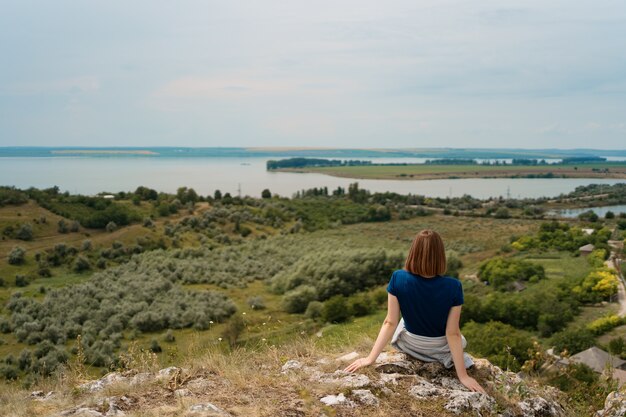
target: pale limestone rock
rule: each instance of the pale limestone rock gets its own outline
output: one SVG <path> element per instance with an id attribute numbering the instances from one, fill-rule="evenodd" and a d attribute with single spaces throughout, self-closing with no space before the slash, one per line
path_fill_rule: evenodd
<path id="1" fill-rule="evenodd" d="M 200 417 L 227 416 L 231 416 L 231 414 L 220 408 L 211 403 L 194 404 L 189 408 L 189 412 L 187 415 L 190 417 Z"/>
<path id="2" fill-rule="evenodd" d="M 91 381 L 80 385 L 79 388 L 82 390 L 90 392 L 96 392 L 101 390 L 108 386 L 116 383 L 127 382 L 128 378 L 123 376 L 117 372 L 113 372 L 106 375 L 100 379 L 95 381 Z"/>
<path id="3" fill-rule="evenodd" d="M 379 402 L 378 398 L 369 390 L 357 389 L 359 390 L 352 390 L 352 395 L 354 396 L 358 403 L 369 406 L 378 406 Z"/>
<path id="4" fill-rule="evenodd" d="M 182 372 L 181 368 L 176 367 L 172 366 L 172 367 L 165 368 L 158 371 L 157 375 L 157 379 L 171 378 L 174 374 Z"/>
<path id="5" fill-rule="evenodd" d="M 349 362 L 353 361 L 359 357 L 360 355 L 355 351 L 352 352 L 347 354 L 346 354 L 337 358 L 336 357 L 336 361 L 341 362 Z"/>
<path id="6" fill-rule="evenodd" d="M 380 374 L 380 384 L 378 385 L 384 385 L 389 384 L 394 385 L 398 385 L 398 379 L 402 378 L 407 376 L 401 374 L 395 373 L 388 374 L 384 373 L 381 373 L 383 374 Z"/>
<path id="7" fill-rule="evenodd" d="M 282 373 L 286 373 L 289 371 L 302 369 L 303 366 L 302 363 L 296 360 L 288 360 L 282 367 L 281 369 Z"/>
<path id="8" fill-rule="evenodd" d="M 211 383 L 211 382 L 203 378 L 199 378 L 192 380 L 187 383 L 187 387 L 192 390 L 198 392 L 203 392 L 210 388 L 212 384 Z"/>
<path id="9" fill-rule="evenodd" d="M 177 397 L 187 397 L 192 395 L 192 393 L 189 389 L 185 388 L 181 388 L 183 389 L 178 389 L 174 391 L 174 395 Z"/>
<path id="10" fill-rule="evenodd" d="M 422 399 L 431 397 L 436 396 L 441 396 L 445 394 L 445 390 L 442 389 L 423 379 L 419 379 L 418 382 L 409 389 L 409 395 L 410 395 L 418 399 Z"/>
<path id="11" fill-rule="evenodd" d="M 614 391 L 609 394 L 606 398 L 604 408 L 595 414 L 596 417 L 621 417 L 626 416 L 626 393 L 622 392 L 618 392 Z"/>
<path id="12" fill-rule="evenodd" d="M 343 388 L 361 388 L 371 384 L 370 378 L 363 374 L 348 373 L 341 370 L 338 370 L 331 374 L 327 374 L 319 372 L 313 373 L 310 379 L 313 381 L 337 385 Z"/>
<path id="13" fill-rule="evenodd" d="M 453 390 L 448 394 L 449 399 L 444 408 L 453 413 L 458 415 L 462 414 L 464 415 L 468 412 L 474 412 L 478 415 L 483 415 L 483 411 L 490 415 L 494 410 L 496 403 L 494 399 L 488 395 L 476 392 Z"/>
<path id="14" fill-rule="evenodd" d="M 346 398 L 344 394 L 340 393 L 339 395 L 328 395 L 320 399 L 321 402 L 328 406 L 343 406 L 351 408 L 355 406 L 354 402 Z"/>
<path id="15" fill-rule="evenodd" d="M 518 403 L 520 409 L 524 414 L 524 416 L 540 417 L 547 416 L 561 416 L 564 412 L 562 408 L 557 404 L 552 403 L 541 397 L 531 397 L 533 398 L 528 398 Z"/>
<path id="16" fill-rule="evenodd" d="M 153 379 L 154 378 L 153 374 L 146 372 L 141 372 L 143 373 L 138 373 L 131 378 L 130 383 L 132 385 L 140 385 L 145 383 Z"/>

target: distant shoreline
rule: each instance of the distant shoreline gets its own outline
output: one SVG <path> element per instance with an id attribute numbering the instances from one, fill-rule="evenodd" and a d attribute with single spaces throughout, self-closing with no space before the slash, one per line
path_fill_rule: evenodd
<path id="1" fill-rule="evenodd" d="M 292 168 L 284 168 L 272 170 L 272 172 L 305 173 L 315 173 L 344 178 L 371 180 L 403 180 L 407 181 L 416 180 L 458 179 L 481 178 L 541 178 L 546 179 L 555 178 L 591 178 L 626 179 L 626 162 L 608 162 L 604 163 L 536 166 L 522 166 L 518 165 L 506 166 L 478 165 L 438 165 L 418 164 L 396 165 L 373 165 L 351 166 Z"/>
<path id="2" fill-rule="evenodd" d="M 78 150 L 50 150 L 51 154 L 55 154 L 67 156 L 68 155 L 132 155 L 158 155 L 158 153 L 153 151 L 147 150 L 107 150 L 85 149 L 80 149 Z"/>

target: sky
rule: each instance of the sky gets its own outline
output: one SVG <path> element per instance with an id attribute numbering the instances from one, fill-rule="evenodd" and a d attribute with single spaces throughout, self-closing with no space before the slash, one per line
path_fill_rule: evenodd
<path id="1" fill-rule="evenodd" d="M 287 146 L 383 148 L 461 147 L 626 149 L 626 3 L 622 0 L 460 0 L 356 0 L 170 1 L 0 0 L 0 146 L 240 146 L 244 147 Z"/>

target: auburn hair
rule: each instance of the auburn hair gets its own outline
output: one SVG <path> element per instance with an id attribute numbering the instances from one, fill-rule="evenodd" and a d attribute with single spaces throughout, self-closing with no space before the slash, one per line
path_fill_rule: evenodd
<path id="1" fill-rule="evenodd" d="M 425 277 L 433 277 L 439 275 L 443 275 L 446 271 L 446 257 L 443 242 L 440 235 L 435 231 L 426 229 L 419 232 L 414 239 L 408 255 L 406 259 L 404 269 L 411 273 Z"/>

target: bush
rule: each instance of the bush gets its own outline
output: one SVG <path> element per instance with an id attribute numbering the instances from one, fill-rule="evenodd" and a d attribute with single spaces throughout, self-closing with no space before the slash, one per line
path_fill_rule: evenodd
<path id="1" fill-rule="evenodd" d="M 324 304 L 322 312 L 322 318 L 324 322 L 333 323 L 338 323 L 346 321 L 351 315 L 349 310 L 349 306 L 346 297 L 338 295 L 327 300 Z"/>
<path id="2" fill-rule="evenodd" d="M 265 309 L 266 307 L 263 298 L 260 296 L 255 296 L 247 299 L 247 304 L 254 310 L 258 310 Z"/>
<path id="3" fill-rule="evenodd" d="M 78 273 L 86 271 L 90 269 L 91 269 L 91 265 L 89 261 L 85 256 L 79 255 L 74 262 L 73 266 L 72 268 L 74 272 L 78 272 Z"/>
<path id="4" fill-rule="evenodd" d="M 313 286 L 307 285 L 302 285 L 286 293 L 283 298 L 283 309 L 289 313 L 303 313 L 306 309 L 309 303 L 317 299 L 317 291 Z"/>
<path id="5" fill-rule="evenodd" d="M 597 214 L 591 210 L 588 210 L 578 215 L 578 219 L 582 221 L 590 222 L 594 222 L 598 221 L 599 218 Z"/>
<path id="6" fill-rule="evenodd" d="M 494 214 L 494 217 L 498 219 L 506 219 L 510 218 L 510 214 L 508 209 L 503 207 L 499 207 Z"/>
<path id="7" fill-rule="evenodd" d="M 89 251 L 93 248 L 91 240 L 87 239 L 81 243 L 81 251 Z"/>
<path id="8" fill-rule="evenodd" d="M 308 305 L 305 312 L 305 315 L 307 318 L 315 320 L 321 317 L 323 312 L 323 308 L 324 304 L 322 302 L 316 301 L 311 301 Z"/>
<path id="9" fill-rule="evenodd" d="M 156 339 L 152 339 L 151 342 L 150 347 L 150 351 L 154 353 L 158 353 L 162 352 L 162 348 L 161 347 Z"/>
<path id="10" fill-rule="evenodd" d="M 587 349 L 595 345 L 595 337 L 591 330 L 584 328 L 576 328 L 572 329 L 568 329 L 555 334 L 551 339 L 551 343 L 554 347 L 555 353 L 560 353 L 566 350 L 571 354 L 577 353 Z"/>
<path id="11" fill-rule="evenodd" d="M 33 230 L 31 225 L 27 223 L 28 224 L 22 224 L 18 230 L 17 229 L 16 235 L 15 235 L 17 239 L 25 241 L 31 241 L 33 238 Z"/>
<path id="12" fill-rule="evenodd" d="M 543 266 L 522 260 L 510 258 L 495 258 L 481 264 L 479 271 L 480 278 L 489 282 L 494 288 L 503 290 L 507 289 L 511 290 L 513 281 L 536 281 L 545 278 L 545 271 Z"/>
<path id="13" fill-rule="evenodd" d="M 110 233 L 116 231 L 118 228 L 117 224 L 115 222 L 111 221 L 107 223 L 105 227 L 105 230 Z"/>
<path id="14" fill-rule="evenodd" d="M 16 275 L 15 278 L 15 285 L 18 287 L 24 287 L 28 286 L 29 282 L 25 275 Z"/>
<path id="15" fill-rule="evenodd" d="M 356 317 L 364 316 L 369 314 L 375 310 L 375 305 L 370 297 L 366 294 L 358 294 L 349 298 L 349 309 L 352 313 Z"/>
<path id="16" fill-rule="evenodd" d="M 222 333 L 222 337 L 227 340 L 231 348 L 236 346 L 238 340 L 240 336 L 245 328 L 245 323 L 243 319 L 240 315 L 234 315 L 228 322 L 225 328 Z"/>
<path id="17" fill-rule="evenodd" d="M 599 318 L 588 324 L 587 327 L 594 335 L 600 335 L 605 333 L 614 328 L 626 323 L 626 319 L 616 315 L 609 315 L 604 317 Z"/>
<path id="18" fill-rule="evenodd" d="M 171 329 L 168 329 L 164 336 L 163 335 L 163 340 L 168 343 L 174 343 L 176 339 Z"/>
<path id="19" fill-rule="evenodd" d="M 57 224 L 57 231 L 60 233 L 65 234 L 69 232 L 69 228 L 66 221 L 64 219 L 60 219 Z"/>
<path id="20" fill-rule="evenodd" d="M 532 335 L 528 332 L 516 329 L 509 325 L 496 321 L 492 321 L 482 324 L 472 322 L 466 323 L 463 327 L 462 331 L 468 342 L 468 350 L 473 353 L 486 357 L 494 364 L 504 369 L 508 369 L 515 372 L 520 370 L 525 361 L 529 359 L 529 352 L 533 347 Z"/>
<path id="21" fill-rule="evenodd" d="M 12 265 L 20 265 L 24 263 L 25 259 L 25 250 L 21 247 L 17 246 L 12 248 L 8 255 L 8 263 Z"/>

